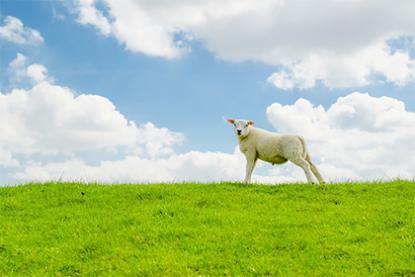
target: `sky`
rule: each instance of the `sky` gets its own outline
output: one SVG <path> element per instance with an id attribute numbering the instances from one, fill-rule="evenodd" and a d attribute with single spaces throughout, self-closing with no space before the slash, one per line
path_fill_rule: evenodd
<path id="1" fill-rule="evenodd" d="M 415 16 L 415 1 L 333 0 L 200 0 L 121 0 L 0 0 L 0 165 L 1 185 L 55 180 L 115 183 L 195 181 L 240 181 L 244 178 L 245 160 L 238 148 L 232 126 L 225 122 L 224 118 L 241 118 L 253 120 L 256 127 L 282 133 L 298 134 L 306 139 L 310 154 L 325 178 L 329 181 L 407 179 L 415 179 Z M 290 163 L 278 166 L 259 163 L 253 177 L 255 182 L 272 183 L 306 181 L 303 171 Z"/>

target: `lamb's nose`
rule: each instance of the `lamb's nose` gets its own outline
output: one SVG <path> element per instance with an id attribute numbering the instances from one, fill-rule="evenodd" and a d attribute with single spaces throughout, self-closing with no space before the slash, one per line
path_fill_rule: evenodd
<path id="1" fill-rule="evenodd" d="M 240 135 L 241 134 L 241 130 L 237 130 L 237 134 Z"/>

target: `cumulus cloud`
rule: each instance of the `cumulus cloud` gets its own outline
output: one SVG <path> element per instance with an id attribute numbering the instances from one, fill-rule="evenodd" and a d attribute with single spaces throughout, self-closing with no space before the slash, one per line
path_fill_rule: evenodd
<path id="1" fill-rule="evenodd" d="M 9 80 L 14 85 L 21 83 L 28 82 L 34 84 L 44 81 L 49 80 L 47 81 L 53 82 L 53 78 L 49 77 L 47 70 L 45 66 L 41 64 L 33 64 L 27 65 L 27 60 L 26 56 L 18 52 L 15 59 L 10 62 L 8 70 L 10 75 Z"/>
<path id="2" fill-rule="evenodd" d="M 115 147 L 124 146 L 134 149 L 138 147 L 145 147 L 149 155 L 154 156 L 168 152 L 171 145 L 182 141 L 182 135 L 168 130 L 155 127 L 151 122 L 138 127 L 133 121 L 128 121 L 107 98 L 98 95 L 78 94 L 69 88 L 51 84 L 43 80 L 28 90 L 22 89 L 13 89 L 9 94 L 0 94 L 0 115 L 3 120 L 0 131 L 3 135 L 0 139 L 0 144 L 14 153 L 33 154 L 37 153 L 44 154 L 69 154 L 75 151 L 98 149 L 111 149 Z"/>
<path id="3" fill-rule="evenodd" d="M 102 12 L 95 8 L 94 3 L 96 1 L 90 0 L 78 0 L 76 2 L 79 13 L 78 20 L 79 23 L 84 24 L 95 26 L 103 35 L 109 35 L 111 31 L 111 26 L 107 18 L 103 14 Z"/>
<path id="4" fill-rule="evenodd" d="M 75 180 L 96 181 L 108 183 L 137 182 L 163 182 L 186 181 L 216 181 L 238 179 L 243 171 L 243 161 L 241 156 L 237 154 L 233 154 L 191 151 L 184 154 L 173 154 L 167 157 L 161 158 L 142 158 L 138 156 L 127 156 L 123 159 L 112 161 L 102 161 L 97 165 L 88 165 L 83 161 L 78 159 L 57 163 L 50 163 L 45 165 L 39 164 L 33 164 L 26 167 L 24 171 L 15 173 L 15 178 L 22 181 L 33 180 L 43 181 L 50 180 L 67 180 L 71 181 Z"/>
<path id="5" fill-rule="evenodd" d="M 19 166 L 19 164 L 18 160 L 14 159 L 11 152 L 0 148 L 0 166 L 8 167 L 12 167 Z"/>
<path id="6" fill-rule="evenodd" d="M 50 83 L 46 68 L 40 64 L 32 64 L 26 67 L 26 56 L 19 54 L 10 64 L 9 70 L 16 79 L 30 78 L 34 84 L 28 89 L 16 88 L 7 93 L 0 93 L 0 116 L 2 120 L 0 127 L 0 164 L 9 166 L 20 164 L 14 156 L 23 155 L 29 159 L 34 155 L 40 155 L 64 157 L 72 157 L 82 152 L 98 151 L 119 152 L 123 149 L 132 153 L 139 153 L 144 157 L 158 157 L 172 153 L 171 146 L 179 144 L 183 141 L 183 135 L 165 128 L 159 128 L 150 122 L 138 125 L 134 121 L 128 120 L 120 113 L 109 99 L 98 95 L 79 93 L 70 88 Z"/>
<path id="7" fill-rule="evenodd" d="M 409 51 L 400 50 L 392 53 L 391 47 L 385 42 L 380 42 L 365 48 L 352 54 L 343 55 L 337 54 L 312 55 L 298 62 L 285 65 L 283 70 L 273 73 L 267 80 L 277 87 L 284 90 L 290 90 L 294 88 L 307 89 L 315 86 L 319 81 L 329 88 L 342 88 L 354 86 L 363 86 L 368 85 L 376 81 L 375 76 L 382 76 L 385 81 L 399 86 L 403 86 L 415 80 L 415 60 L 411 59 Z"/>
<path id="8" fill-rule="evenodd" d="M 173 153 L 167 157 L 149 158 L 144 158 L 137 156 L 127 156 L 122 159 L 111 161 L 102 161 L 97 165 L 90 165 L 79 159 L 75 159 L 59 162 L 43 164 L 39 163 L 32 163 L 28 165 L 21 171 L 16 171 L 12 176 L 17 180 L 22 182 L 31 181 L 48 181 L 52 180 L 71 181 L 81 181 L 109 183 L 136 183 L 173 182 L 200 182 L 241 181 L 245 168 L 245 159 L 236 147 L 234 153 L 190 151 L 182 154 Z M 295 177 L 284 175 L 280 174 L 270 175 L 253 175 L 252 181 L 262 183 L 284 183 L 304 181 L 300 176 Z M 260 162 L 259 167 L 264 166 Z"/>
<path id="9" fill-rule="evenodd" d="M 189 49 L 184 45 L 184 41 L 175 37 L 184 31 L 178 26 L 170 26 L 160 22 L 149 13 L 145 8 L 145 3 L 141 3 L 137 1 L 110 1 L 76 0 L 74 5 L 78 15 L 77 19 L 79 23 L 95 26 L 103 35 L 112 35 L 119 41 L 124 44 L 127 49 L 134 52 L 144 53 L 148 55 L 169 58 L 175 58 L 180 56 L 185 53 Z M 97 8 L 97 3 L 103 3 L 107 9 L 105 13 Z M 164 10 L 162 17 L 166 17 L 171 11 Z M 163 3 L 170 6 L 169 2 Z"/>
<path id="10" fill-rule="evenodd" d="M 47 74 L 47 70 L 43 65 L 39 64 L 32 64 L 27 67 L 26 72 L 27 76 L 31 79 L 36 83 L 46 80 Z"/>
<path id="11" fill-rule="evenodd" d="M 288 90 L 296 88 L 305 89 L 313 87 L 318 81 L 331 88 L 363 86 L 380 80 L 399 85 L 405 85 L 415 80 L 415 71 L 414 60 L 409 53 L 414 44 L 401 45 L 399 51 L 392 51 L 389 42 L 404 37 L 411 38 L 415 37 L 415 2 L 411 0 L 404 0 L 397 3 L 386 0 L 353 1 L 327 0 L 308 1 L 300 0 L 228 0 L 224 1 L 212 0 L 197 1 L 181 0 L 176 1 L 114 0 L 77 0 L 74 5 L 80 23 L 94 25 L 101 33 L 113 36 L 131 51 L 168 58 L 180 57 L 190 49 L 189 39 L 197 39 L 221 59 L 232 61 L 259 61 L 282 68 L 270 76 L 267 81 L 281 89 Z"/>
<path id="12" fill-rule="evenodd" d="M 25 26 L 18 18 L 11 16 L 7 16 L 4 20 L 4 25 L 0 27 L 0 39 L 19 44 L 38 44 L 43 42 L 44 40 L 39 31 L 33 29 Z"/>
<path id="13" fill-rule="evenodd" d="M 341 97 L 327 109 L 321 106 L 316 106 L 304 99 L 299 99 L 292 105 L 283 105 L 275 103 L 267 108 L 267 116 L 272 125 L 281 132 L 302 134 L 308 141 L 311 154 L 316 159 L 323 174 L 333 180 L 356 179 L 384 179 L 400 177 L 405 178 L 415 178 L 415 117 L 415 113 L 406 110 L 403 102 L 390 97 L 373 97 L 366 93 L 353 92 L 345 97 Z"/>

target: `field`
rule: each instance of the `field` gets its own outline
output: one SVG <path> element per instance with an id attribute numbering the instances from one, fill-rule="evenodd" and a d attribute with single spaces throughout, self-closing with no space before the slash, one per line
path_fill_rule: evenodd
<path id="1" fill-rule="evenodd" d="M 224 276 L 372 276 L 415 276 L 415 182 L 399 181 L 387 182 L 335 184 L 326 185 L 322 188 L 303 184 L 271 186 L 228 183 L 206 184 L 114 185 L 110 186 L 95 184 L 61 183 L 32 184 L 0 188 L 0 276 Z"/>

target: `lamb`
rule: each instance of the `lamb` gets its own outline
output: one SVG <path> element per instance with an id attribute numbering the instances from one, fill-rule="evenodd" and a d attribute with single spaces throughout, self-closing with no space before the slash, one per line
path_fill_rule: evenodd
<path id="1" fill-rule="evenodd" d="M 246 183 L 251 183 L 251 176 L 258 159 L 274 164 L 282 164 L 288 161 L 292 162 L 304 170 L 308 183 L 314 183 L 313 181 L 312 172 L 321 185 L 324 181 L 317 168 L 313 163 L 307 150 L 305 142 L 302 137 L 295 135 L 287 135 L 270 132 L 263 129 L 253 127 L 254 122 L 250 120 L 236 119 L 227 119 L 228 122 L 234 125 L 236 134 L 238 138 L 240 150 L 245 156 L 247 161 L 246 168 L 246 175 L 244 181 Z"/>

